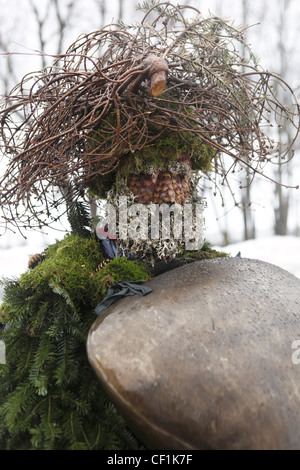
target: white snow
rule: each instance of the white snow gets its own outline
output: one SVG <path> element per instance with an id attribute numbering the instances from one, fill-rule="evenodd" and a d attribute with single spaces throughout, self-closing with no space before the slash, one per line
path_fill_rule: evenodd
<path id="1" fill-rule="evenodd" d="M 11 279 L 18 278 L 28 267 L 28 263 L 30 255 L 41 253 L 49 244 L 54 242 L 55 238 L 59 239 L 63 237 L 59 234 L 56 234 L 56 237 L 50 237 L 37 233 L 32 233 L 29 235 L 27 240 L 12 235 L 6 234 L 0 238 L 0 279 L 7 278 Z M 3 289 L 0 285 L 0 302 L 3 295 Z"/>
<path id="2" fill-rule="evenodd" d="M 232 244 L 225 247 L 214 247 L 214 248 L 228 253 L 232 256 L 236 256 L 240 251 L 241 257 L 261 260 L 278 266 L 290 272 L 300 279 L 300 237 L 286 236 L 272 236 L 270 237 L 264 237 Z"/>

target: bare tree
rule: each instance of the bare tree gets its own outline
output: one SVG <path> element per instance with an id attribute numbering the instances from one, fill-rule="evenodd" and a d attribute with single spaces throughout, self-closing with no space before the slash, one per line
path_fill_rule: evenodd
<path id="1" fill-rule="evenodd" d="M 102 24 L 103 25 L 105 21 L 106 10 L 106 0 L 95 0 L 96 2 L 96 4 L 100 13 L 100 24 Z"/>
<path id="2" fill-rule="evenodd" d="M 11 22 L 6 19 L 8 13 L 5 9 L 0 0 L 0 52 L 7 52 L 9 49 L 9 45 L 13 40 L 18 41 L 18 34 L 16 36 L 15 25 L 18 20 L 18 15 L 14 13 L 14 9 L 11 13 Z M 0 94 L 7 95 L 11 89 L 12 85 L 18 82 L 20 78 L 16 70 L 14 56 L 9 54 L 1 58 L 0 67 Z M 14 6 L 12 4 L 12 9 Z"/>
<path id="3" fill-rule="evenodd" d="M 57 41 L 55 54 L 61 54 L 63 50 L 65 36 L 68 28 L 75 8 L 76 2 L 75 0 L 70 0 L 65 6 L 64 12 L 61 6 L 62 4 L 56 0 L 47 0 L 44 12 L 41 11 L 40 2 L 36 2 L 35 0 L 29 0 L 30 6 L 38 28 L 38 38 L 40 50 L 45 53 L 46 49 L 48 28 L 48 20 L 51 10 L 53 11 L 56 22 L 56 39 Z M 41 55 L 41 60 L 43 69 L 46 65 L 46 59 L 44 55 Z"/>
<path id="4" fill-rule="evenodd" d="M 286 77 L 289 68 L 290 52 L 287 45 L 288 23 L 287 13 L 291 3 L 291 0 L 280 0 L 278 3 L 279 12 L 280 10 L 278 29 L 278 49 L 280 64 L 279 72 L 282 77 Z M 275 187 L 274 225 L 274 233 L 277 235 L 287 235 L 288 229 L 288 217 L 290 201 L 290 193 L 285 191 L 280 184 Z M 292 161 L 288 161 L 288 163 L 282 159 L 280 151 L 279 158 L 279 165 L 276 165 L 276 178 L 280 183 L 287 177 L 288 179 L 291 175 L 292 167 Z M 291 139 L 289 127 L 286 123 L 278 131 L 280 147 L 285 140 L 289 140 Z M 278 95 L 282 93 L 278 86 L 275 91 Z"/>
<path id="5" fill-rule="evenodd" d="M 119 4 L 118 19 L 121 20 L 123 19 L 124 12 L 123 7 L 123 0 L 119 0 Z"/>
<path id="6" fill-rule="evenodd" d="M 18 10 L 23 12 L 18 19 L 20 36 L 26 20 L 28 24 L 34 25 L 32 31 L 36 31 L 35 49 L 41 51 L 40 58 L 40 68 L 44 68 L 53 60 L 47 57 L 47 54 L 62 54 L 69 44 L 71 31 L 78 35 L 84 32 L 80 27 L 81 19 L 79 15 L 81 2 L 78 0 L 67 0 L 63 1 L 55 0 L 45 0 L 41 2 L 38 0 L 24 0 L 23 2 L 12 4 L 12 9 L 20 8 Z M 0 0 L 0 52 L 7 54 L 1 60 L 0 75 L 1 92 L 7 94 L 14 85 L 20 81 L 19 69 L 20 57 L 8 53 L 11 47 L 10 44 L 16 42 L 16 34 L 14 22 L 11 17 L 6 17 L 9 13 L 2 9 Z M 115 14 L 117 19 L 123 19 L 124 13 L 124 0 L 118 0 L 117 4 L 113 5 L 107 0 L 90 0 L 88 6 L 93 17 L 93 23 L 99 28 L 104 25 L 106 14 Z M 9 28 L 10 21 L 12 21 L 12 26 Z M 131 8 L 134 8 L 134 1 Z M 23 42 L 18 39 L 17 42 Z M 6 26 L 4 31 L 3 25 Z"/>
<path id="7" fill-rule="evenodd" d="M 12 56 L 8 55 L 6 60 L 5 62 L 0 69 L 0 80 L 2 87 L 2 91 L 4 95 L 7 95 L 11 88 L 11 84 L 13 81 L 17 82 L 17 78 L 15 72 L 14 64 Z M 7 43 L 5 39 L 3 33 L 2 35 L 0 31 L 0 49 L 3 50 L 7 50 Z"/>
<path id="8" fill-rule="evenodd" d="M 255 228 L 255 222 L 251 208 L 251 189 L 252 177 L 249 171 L 248 166 L 245 170 L 245 178 L 242 184 L 243 187 L 241 191 L 242 203 L 240 205 L 243 211 L 244 238 L 246 240 L 255 238 L 256 231 Z M 244 26 L 248 25 L 249 15 L 249 4 L 248 0 L 242 0 L 242 21 Z M 245 57 L 245 44 L 242 45 L 243 50 L 243 54 Z M 245 156 L 246 160 L 248 161 L 250 157 Z"/>

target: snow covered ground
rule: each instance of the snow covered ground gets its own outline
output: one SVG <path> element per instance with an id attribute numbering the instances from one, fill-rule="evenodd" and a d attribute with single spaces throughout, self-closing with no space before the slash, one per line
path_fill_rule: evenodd
<path id="1" fill-rule="evenodd" d="M 213 247 L 226 252 L 235 257 L 240 252 L 242 257 L 262 260 L 278 266 L 290 272 L 300 278 L 300 237 L 294 237 L 288 236 L 284 237 L 276 236 L 271 237 L 266 237 L 233 244 L 225 247 Z M 36 235 L 32 235 L 27 243 L 13 247 L 7 248 L 2 244 L 0 247 L 0 278 L 5 277 L 11 278 L 18 276 L 27 269 L 29 255 L 41 252 L 50 243 L 54 240 Z M 0 286 L 0 300 L 3 294 Z M 62 238 L 58 236 L 55 238 Z"/>
<path id="2" fill-rule="evenodd" d="M 300 237 L 284 236 L 274 236 L 270 237 L 259 238 L 229 245 L 225 247 L 215 247 L 215 248 L 223 251 L 235 257 L 240 251 L 242 258 L 247 258 L 258 259 L 278 266 L 290 272 L 300 278 Z"/>

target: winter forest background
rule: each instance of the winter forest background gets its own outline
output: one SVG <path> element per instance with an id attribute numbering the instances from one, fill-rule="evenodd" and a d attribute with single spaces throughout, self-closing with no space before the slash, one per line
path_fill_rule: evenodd
<path id="1" fill-rule="evenodd" d="M 142 14 L 136 10 L 137 0 L 31 0 L 0 0 L 0 95 L 5 95 L 20 81 L 25 74 L 42 68 L 51 63 L 54 55 L 62 53 L 75 41 L 80 34 L 94 31 L 111 22 L 121 20 L 126 24 L 135 23 Z M 293 265 L 290 270 L 300 277 L 300 190 L 290 189 L 274 185 L 262 177 L 258 177 L 247 189 L 239 190 L 240 180 L 233 182 L 231 190 L 224 191 L 224 201 L 219 195 L 215 195 L 212 187 L 207 186 L 204 195 L 207 199 L 206 220 L 206 237 L 213 245 L 224 246 L 246 240 L 267 240 L 265 244 L 247 245 L 253 247 L 253 258 L 256 253 L 261 260 L 267 249 L 274 258 L 266 260 L 290 269 L 283 263 L 287 247 Z M 178 3 L 186 3 L 194 6 L 201 10 L 204 16 L 211 14 L 230 20 L 237 26 L 252 25 L 246 32 L 248 41 L 264 69 L 280 74 L 290 84 L 300 101 L 300 57 L 298 51 L 298 42 L 300 35 L 300 3 L 296 0 L 183 0 Z M 57 238 L 62 238 L 67 227 L 60 226 L 58 231 L 47 230 L 43 233 L 28 233 L 26 241 L 20 234 L 9 231 L 0 237 L 0 275 L 17 275 L 26 270 L 28 255 L 37 252 Z M 270 167 L 267 172 L 276 180 L 294 186 L 300 183 L 300 141 L 296 147 L 295 157 L 287 164 Z M 5 156 L 0 154 L 0 172 L 5 164 Z M 287 130 L 282 128 L 279 137 L 285 138 Z M 279 245 L 275 244 L 274 240 L 280 241 Z"/>

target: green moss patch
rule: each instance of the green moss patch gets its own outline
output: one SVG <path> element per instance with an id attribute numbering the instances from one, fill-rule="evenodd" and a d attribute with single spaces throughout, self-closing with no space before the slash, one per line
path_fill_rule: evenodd
<path id="1" fill-rule="evenodd" d="M 5 295 L 0 314 L 1 321 L 8 326 L 0 331 L 0 338 L 6 345 L 7 365 L 0 365 L 0 449 L 67 449 L 71 450 L 90 449 L 135 449 L 140 446 L 105 394 L 87 359 L 86 341 L 89 330 L 96 317 L 94 309 L 98 302 L 104 298 L 107 287 L 123 279 L 145 280 L 152 276 L 146 267 L 137 262 L 124 259 L 117 259 L 110 262 L 103 268 L 98 268 L 104 259 L 99 242 L 92 238 L 82 238 L 77 235 L 70 235 L 49 247 L 45 253 L 45 259 L 34 268 L 21 275 L 19 279 L 5 282 Z"/>
<path id="2" fill-rule="evenodd" d="M 216 153 L 214 148 L 200 141 L 198 137 L 194 137 L 187 133 L 167 132 L 169 133 L 163 133 L 160 137 L 156 137 L 152 144 L 148 144 L 141 149 L 134 152 L 124 152 L 120 160 L 118 167 L 115 171 L 105 175 L 100 175 L 92 179 L 89 183 L 89 191 L 95 196 L 101 198 L 105 198 L 107 193 L 115 183 L 117 187 L 119 181 L 126 180 L 129 175 L 135 173 L 153 173 L 157 170 L 168 171 L 168 167 L 171 162 L 176 160 L 180 154 L 189 152 L 191 160 L 191 169 L 196 172 L 209 173 L 213 168 L 212 163 Z M 102 133 L 99 132 L 97 138 L 102 139 Z"/>
<path id="3" fill-rule="evenodd" d="M 212 248 L 209 242 L 205 241 L 205 242 L 202 247 L 201 250 L 196 251 L 185 251 L 181 256 L 190 260 L 195 261 L 218 258 L 222 257 L 226 257 L 230 256 L 227 253 L 212 249 Z"/>

